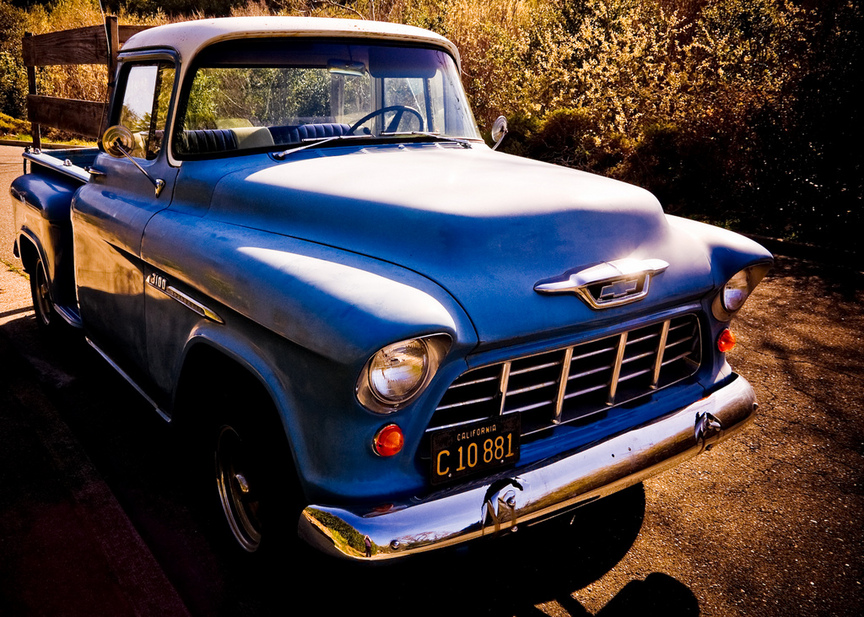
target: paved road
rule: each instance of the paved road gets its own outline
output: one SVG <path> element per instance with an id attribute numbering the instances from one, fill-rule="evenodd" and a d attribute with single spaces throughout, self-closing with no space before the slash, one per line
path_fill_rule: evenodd
<path id="1" fill-rule="evenodd" d="M 79 341 L 49 342 L 37 334 L 24 278 L 12 272 L 0 272 L 0 424 L 5 444 L 0 464 L 0 615 L 39 614 L 83 614 L 94 597 L 110 608 L 103 615 L 146 614 L 161 607 L 164 614 L 265 615 L 284 611 L 303 615 L 308 606 L 325 613 L 379 614 L 387 606 L 398 614 L 558 616 L 603 615 L 864 615 L 864 388 L 864 276 L 856 272 L 783 258 L 734 323 L 739 342 L 729 361 L 754 384 L 762 405 L 755 422 L 735 439 L 694 460 L 570 518 L 524 530 L 505 541 L 424 558 L 396 567 L 357 568 L 327 561 L 309 552 L 252 564 L 225 550 L 214 527 L 187 497 L 178 448 L 168 430 L 137 396 Z M 8 186 L 1 185 L 0 230 L 8 230 Z M 4 182 L 17 162 L 0 148 L 0 173 Z"/>
<path id="2" fill-rule="evenodd" d="M 10 240 L 13 236 L 14 230 L 10 209 L 8 204 L 9 198 L 9 187 L 13 179 L 22 173 L 22 162 L 21 155 L 23 147 L 0 146 L 0 202 L 2 206 L 0 210 L 0 262 L 13 263 L 12 245 Z"/>

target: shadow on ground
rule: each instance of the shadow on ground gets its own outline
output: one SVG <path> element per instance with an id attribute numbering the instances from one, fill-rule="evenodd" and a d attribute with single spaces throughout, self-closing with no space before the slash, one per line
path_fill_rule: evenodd
<path id="1" fill-rule="evenodd" d="M 492 541 L 481 540 L 470 546 L 422 556 L 407 562 L 360 567 L 326 558 L 305 547 L 297 547 L 297 553 L 250 561 L 230 550 L 197 503 L 191 503 L 182 471 L 183 445 L 141 399 L 79 338 L 72 336 L 54 342 L 38 333 L 32 316 L 10 320 L 0 330 L 0 336 L 16 341 L 15 348 L 27 357 L 15 360 L 19 380 L 28 378 L 54 403 L 58 419 L 67 425 L 107 484 L 193 615 L 267 615 L 278 609 L 296 607 L 298 615 L 322 611 L 329 614 L 378 615 L 383 611 L 415 615 L 542 615 L 536 605 L 551 601 L 570 615 L 590 614 L 570 594 L 603 576 L 623 558 L 639 534 L 645 512 L 645 496 L 642 484 L 547 522 Z M 653 573 L 644 580 L 631 581 L 599 614 L 606 617 L 650 610 L 671 616 L 699 614 L 696 599 L 687 587 L 665 574 Z M 28 559 L 34 581 L 17 581 L 25 589 L 41 589 L 39 564 Z M 71 569 L 66 577 L 82 589 L 89 588 L 80 569 Z M 56 584 L 62 584 L 63 570 L 52 569 Z M 47 565 L 56 560 L 47 554 L 41 557 Z"/>
<path id="2" fill-rule="evenodd" d="M 597 580 L 616 565 L 628 551 L 639 534 L 645 512 L 645 494 L 641 484 L 578 510 L 492 542 L 481 541 L 467 547 L 419 557 L 408 562 L 360 568 L 314 555 L 298 556 L 303 572 L 291 579 L 298 590 L 316 590 L 302 602 L 309 603 L 298 614 L 319 610 L 329 614 L 378 615 L 384 612 L 415 615 L 492 615 L 526 617 L 546 615 L 538 606 L 548 602 L 555 603 L 554 615 L 577 617 L 591 614 L 570 594 Z M 652 573 L 644 580 L 635 580 L 626 585 L 597 615 L 604 617 L 651 615 L 682 617 L 699 615 L 698 602 L 691 590 L 675 579 L 662 573 Z M 285 586 L 267 586 L 265 592 L 274 594 L 268 603 L 271 607 L 285 601 Z M 269 576 L 280 567 L 272 563 L 262 565 L 261 576 Z"/>

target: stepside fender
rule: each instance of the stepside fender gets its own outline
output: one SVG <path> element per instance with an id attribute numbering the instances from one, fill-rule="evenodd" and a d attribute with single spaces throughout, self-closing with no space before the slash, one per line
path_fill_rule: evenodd
<path id="1" fill-rule="evenodd" d="M 24 262 L 27 258 L 26 250 L 21 244 L 24 239 L 31 244 L 45 265 L 52 298 L 56 304 L 63 306 L 75 306 L 74 274 L 72 268 L 72 243 L 70 214 L 71 200 L 81 185 L 79 181 L 57 174 L 46 172 L 25 174 L 15 179 L 11 185 L 9 193 L 13 196 L 17 254 Z"/>

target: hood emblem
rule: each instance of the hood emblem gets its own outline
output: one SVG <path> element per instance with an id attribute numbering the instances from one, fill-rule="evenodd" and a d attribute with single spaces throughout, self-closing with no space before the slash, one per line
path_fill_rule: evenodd
<path id="1" fill-rule="evenodd" d="M 539 281 L 533 286 L 536 292 L 544 294 L 574 293 L 594 309 L 603 309 L 619 306 L 640 300 L 647 295 L 651 278 L 667 269 L 670 265 L 661 259 L 650 259 L 640 260 L 627 258 L 569 270 L 559 276 Z"/>

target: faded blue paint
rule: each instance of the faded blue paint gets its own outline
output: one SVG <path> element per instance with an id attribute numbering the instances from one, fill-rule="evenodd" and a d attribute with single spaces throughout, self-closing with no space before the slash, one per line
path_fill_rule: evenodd
<path id="1" fill-rule="evenodd" d="M 77 275 L 53 279 L 54 297 L 80 311 L 87 334 L 97 337 L 170 415 L 184 361 L 197 345 L 207 345 L 242 364 L 265 385 L 279 411 L 308 499 L 334 503 L 383 500 L 428 492 L 427 471 L 414 455 L 436 406 L 451 382 L 468 368 L 601 337 L 685 311 L 699 314 L 708 353 L 696 378 L 656 393 L 650 403 L 617 411 L 589 425 L 561 427 L 552 438 L 525 445 L 519 466 L 535 464 L 689 405 L 729 378 L 731 370 L 711 342 L 726 325 L 711 316 L 711 302 L 726 280 L 744 266 L 772 259 L 762 247 L 734 233 L 665 215 L 654 197 L 642 189 L 589 174 L 494 152 L 482 144 L 407 143 L 309 149 L 278 160 L 269 153 L 183 162 L 179 168 L 169 165 L 165 151 L 147 167 L 170 184 L 157 200 L 147 179 L 127 161 L 101 154 L 95 162 L 108 170 L 110 178 L 93 180 L 85 187 L 38 167 L 13 183 L 16 213 L 21 238 L 31 238 L 51 264 L 75 248 Z M 385 420 L 398 422 L 406 436 L 405 450 L 393 459 L 377 458 L 369 444 L 385 419 L 362 407 L 353 392 L 363 366 L 375 351 L 394 341 L 436 333 L 446 333 L 454 342 L 430 386 L 418 399 Z M 576 268 L 625 258 L 665 260 L 670 266 L 651 281 L 649 296 L 633 304 L 596 311 L 572 295 L 540 295 L 533 288 L 536 282 Z M 208 321 L 144 282 L 153 274 L 217 313 L 224 323 Z M 47 232 L 55 224 L 67 225 L 65 237 Z M 68 234 L 72 194 L 75 238 Z"/>

